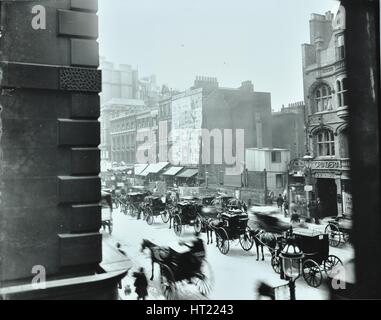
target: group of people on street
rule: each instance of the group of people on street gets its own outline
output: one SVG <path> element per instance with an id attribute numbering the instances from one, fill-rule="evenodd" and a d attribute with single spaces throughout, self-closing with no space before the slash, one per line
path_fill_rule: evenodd
<path id="1" fill-rule="evenodd" d="M 313 196 L 311 200 L 309 201 L 307 205 L 304 204 L 300 201 L 295 202 L 293 199 L 289 204 L 287 197 L 280 194 L 279 195 L 276 201 L 277 202 L 277 206 L 283 213 L 285 217 L 291 217 L 291 219 L 297 219 L 298 216 L 300 220 L 302 208 L 308 209 L 309 214 L 309 218 L 313 220 L 316 224 L 320 224 L 321 206 L 320 199 Z"/>

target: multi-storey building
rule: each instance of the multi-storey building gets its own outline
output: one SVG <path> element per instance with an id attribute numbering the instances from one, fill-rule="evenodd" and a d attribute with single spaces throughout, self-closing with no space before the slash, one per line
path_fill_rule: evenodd
<path id="1" fill-rule="evenodd" d="M 195 166 L 199 168 L 199 177 L 211 184 L 222 184 L 241 187 L 241 173 L 226 175 L 226 168 L 235 166 L 244 168 L 244 153 L 246 148 L 267 147 L 272 147 L 271 116 L 271 93 L 255 92 L 253 85 L 250 81 L 243 82 L 240 88 L 226 88 L 220 87 L 216 78 L 204 77 L 197 77 L 193 87 L 189 90 L 172 97 L 172 132 L 173 146 L 171 155 L 174 163 L 187 166 Z M 236 149 L 237 143 L 242 143 L 242 155 L 236 155 L 241 151 Z M 242 137 L 236 134 L 242 129 Z M 231 159 L 228 159 L 227 155 L 231 155 Z"/>
<path id="2" fill-rule="evenodd" d="M 289 104 L 287 107 L 282 106 L 281 110 L 272 114 L 272 137 L 273 147 L 278 148 L 282 148 L 290 150 L 291 159 L 295 159 L 303 157 L 305 153 L 306 146 L 305 115 L 305 103 L 304 102 L 297 102 Z"/>
<path id="3" fill-rule="evenodd" d="M 115 118 L 110 121 L 111 133 L 110 132 L 111 142 L 111 160 L 117 162 L 124 162 L 129 165 L 139 163 L 141 164 L 151 162 L 156 162 L 158 150 L 157 137 L 158 123 L 157 119 L 159 110 L 146 108 L 143 110 L 132 111 Z M 138 154 L 139 149 L 142 154 Z M 144 160 L 143 158 L 146 158 L 150 160 Z"/>
<path id="4" fill-rule="evenodd" d="M 100 119 L 101 125 L 101 143 L 100 147 L 101 151 L 101 160 L 111 160 L 111 131 L 113 130 L 113 126 L 111 123 L 112 120 L 128 114 L 139 112 L 146 109 L 145 104 L 143 100 L 129 99 L 117 99 L 115 98 L 110 100 L 106 103 L 101 106 L 101 115 Z"/>
<path id="5" fill-rule="evenodd" d="M 307 184 L 312 186 L 312 192 L 308 196 L 315 195 L 321 199 L 322 216 L 328 216 L 351 213 L 351 188 L 349 170 L 347 106 L 347 94 L 345 52 L 345 10 L 341 6 L 336 15 L 328 12 L 324 15 L 312 14 L 310 22 L 310 44 L 303 44 L 303 69 L 304 91 L 307 115 L 308 151 L 314 160 L 308 161 L 307 170 Z"/>

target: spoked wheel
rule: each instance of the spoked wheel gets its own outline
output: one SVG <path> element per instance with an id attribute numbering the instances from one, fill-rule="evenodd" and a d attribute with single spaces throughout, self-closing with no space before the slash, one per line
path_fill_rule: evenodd
<path id="1" fill-rule="evenodd" d="M 162 292 L 164 296 L 167 300 L 176 300 L 177 298 L 177 288 L 173 272 L 172 271 L 167 265 L 161 265 L 160 270 L 160 284 Z"/>
<path id="2" fill-rule="evenodd" d="M 324 261 L 324 269 L 327 275 L 329 276 L 333 275 L 335 268 L 337 268 L 339 266 L 343 266 L 343 264 L 342 262 L 337 256 L 333 255 L 329 255 L 327 259 L 327 260 Z"/>
<path id="3" fill-rule="evenodd" d="M 181 217 L 179 215 L 175 215 L 175 216 L 173 220 L 173 227 L 174 231 L 177 236 L 181 236 L 182 232 L 182 224 Z"/>
<path id="4" fill-rule="evenodd" d="M 218 228 L 215 230 L 217 241 L 217 246 L 221 253 L 225 255 L 229 252 L 229 238 L 227 233 L 225 229 L 223 228 Z"/>
<path id="5" fill-rule="evenodd" d="M 275 254 L 272 256 L 271 263 L 272 267 L 274 271 L 278 274 L 282 273 L 281 272 L 281 261 L 280 257 Z"/>
<path id="6" fill-rule="evenodd" d="M 202 263 L 202 264 L 200 272 L 197 277 L 198 277 L 196 284 L 198 290 L 203 296 L 207 297 L 210 293 L 214 285 L 214 278 L 212 269 L 209 263 L 205 260 Z"/>
<path id="7" fill-rule="evenodd" d="M 134 206 L 135 205 L 131 205 L 129 206 L 130 208 L 130 212 L 129 210 L 131 217 L 135 218 L 137 217 L 139 213 L 139 209 Z"/>
<path id="8" fill-rule="evenodd" d="M 333 247 L 339 247 L 342 241 L 342 234 L 337 226 L 333 224 L 328 224 L 325 229 L 325 233 L 328 234 L 329 240 L 329 244 Z"/>
<path id="9" fill-rule="evenodd" d="M 308 259 L 303 264 L 302 270 L 303 276 L 308 285 L 312 287 L 316 288 L 320 286 L 322 282 L 322 273 L 320 267 L 314 260 Z"/>
<path id="10" fill-rule="evenodd" d="M 247 227 L 244 234 L 240 235 L 239 241 L 241 246 L 244 251 L 250 251 L 252 248 L 254 244 L 254 240 L 251 236 L 251 229 L 248 227 Z"/>
<path id="11" fill-rule="evenodd" d="M 165 210 L 161 212 L 161 218 L 164 223 L 168 223 L 168 222 L 170 218 L 170 214 L 166 208 Z"/>
<path id="12" fill-rule="evenodd" d="M 146 220 L 148 225 L 151 226 L 153 223 L 153 213 L 151 208 L 147 208 L 149 209 L 145 212 L 145 220 Z"/>
<path id="13" fill-rule="evenodd" d="M 195 232 L 199 233 L 200 231 L 201 233 L 202 227 L 202 221 L 200 217 L 198 216 L 197 216 L 194 222 L 194 228 Z"/>

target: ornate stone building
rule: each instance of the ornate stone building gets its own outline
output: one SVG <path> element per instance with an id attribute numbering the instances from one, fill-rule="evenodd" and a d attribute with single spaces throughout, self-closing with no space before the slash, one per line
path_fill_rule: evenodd
<path id="1" fill-rule="evenodd" d="M 303 44 L 303 70 L 304 92 L 307 115 L 307 132 L 308 136 L 307 151 L 312 157 L 307 166 L 308 171 L 306 184 L 312 185 L 313 189 L 307 197 L 315 195 L 321 199 L 322 216 L 331 216 L 351 213 L 351 192 L 349 172 L 348 134 L 347 83 L 345 56 L 345 9 L 341 7 L 335 15 L 328 11 L 325 15 L 312 14 L 310 22 L 310 44 Z"/>

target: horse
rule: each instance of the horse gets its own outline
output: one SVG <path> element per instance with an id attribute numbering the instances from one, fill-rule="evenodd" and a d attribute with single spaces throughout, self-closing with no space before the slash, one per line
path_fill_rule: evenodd
<path id="1" fill-rule="evenodd" d="M 150 280 L 151 282 L 154 278 L 154 263 L 158 263 L 158 264 L 162 263 L 164 259 L 168 256 L 170 252 L 170 248 L 168 247 L 161 247 L 148 240 L 144 239 L 141 246 L 141 252 L 142 252 L 146 249 L 150 250 L 151 257 L 152 273 Z"/>
<path id="2" fill-rule="evenodd" d="M 207 237 L 207 245 L 212 244 L 213 244 L 213 231 L 220 226 L 221 222 L 219 219 L 211 218 L 209 218 L 205 220 L 203 224 L 204 230 L 206 231 Z M 217 237 L 216 239 L 216 246 L 217 244 Z M 215 236 L 216 238 L 216 235 Z"/>
<path id="3" fill-rule="evenodd" d="M 252 236 L 254 240 L 256 246 L 257 258 L 256 260 L 259 261 L 259 247 L 261 248 L 262 254 L 262 261 L 266 260 L 265 259 L 264 256 L 263 247 L 266 246 L 269 250 L 272 256 L 275 254 L 275 250 L 277 245 L 277 237 L 273 233 L 267 232 L 261 229 L 257 229 L 252 232 Z"/>

